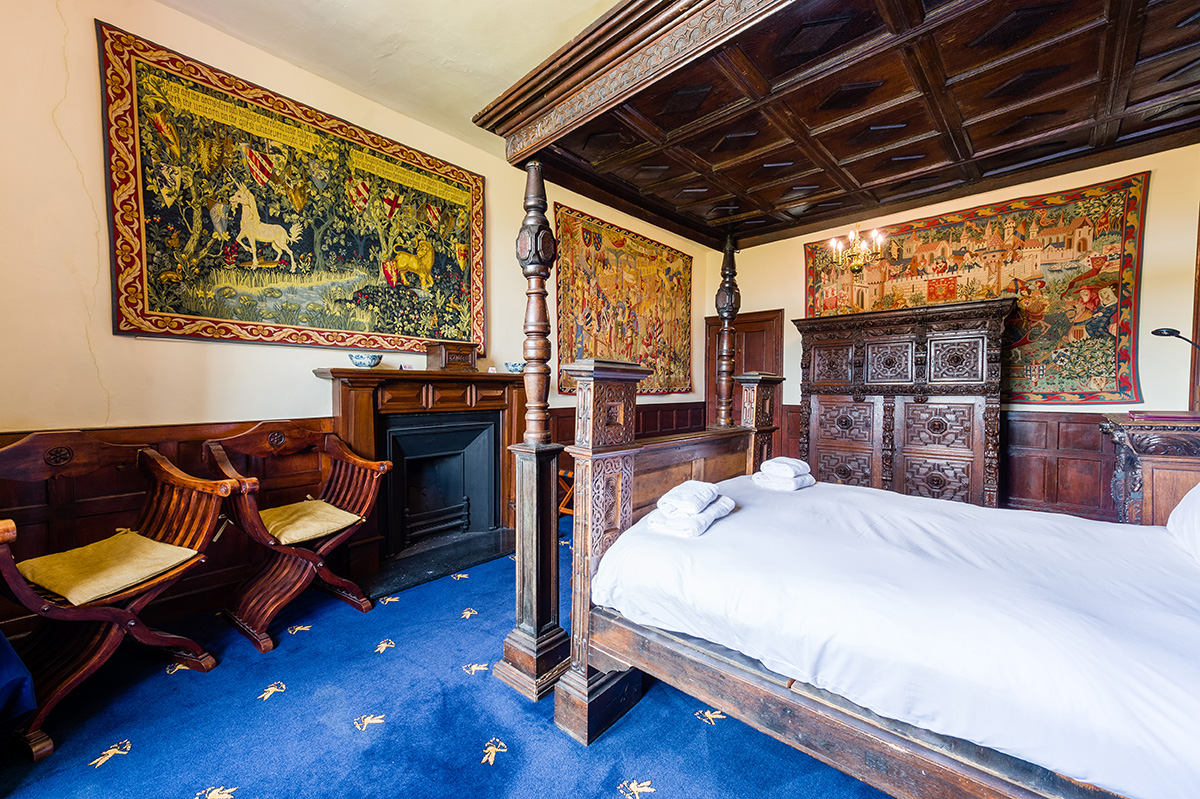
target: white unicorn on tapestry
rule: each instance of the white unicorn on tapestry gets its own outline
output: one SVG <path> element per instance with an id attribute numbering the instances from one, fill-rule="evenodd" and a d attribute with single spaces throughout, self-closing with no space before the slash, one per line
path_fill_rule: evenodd
<path id="1" fill-rule="evenodd" d="M 235 240 L 252 254 L 252 268 L 258 268 L 257 242 L 265 242 L 275 249 L 277 263 L 285 251 L 289 257 L 291 273 L 296 271 L 296 260 L 289 245 L 297 240 L 304 224 L 298 220 L 289 230 L 278 224 L 263 224 L 258 213 L 256 199 L 245 184 L 239 182 L 237 191 L 231 196 L 230 203 L 231 209 L 240 205 L 242 209 L 240 230 Z"/>

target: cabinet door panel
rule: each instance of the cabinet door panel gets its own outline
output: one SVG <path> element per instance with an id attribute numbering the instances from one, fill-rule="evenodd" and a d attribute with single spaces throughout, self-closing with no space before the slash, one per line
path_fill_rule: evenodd
<path id="1" fill-rule="evenodd" d="M 877 439 L 877 403 L 872 401 L 856 402 L 848 397 L 822 397 L 817 398 L 815 414 L 816 436 L 817 442 L 827 442 L 835 445 L 848 444 L 872 447 Z"/>
<path id="2" fill-rule="evenodd" d="M 972 401 L 960 402 L 929 402 L 907 402 L 903 403 L 902 447 L 906 449 L 917 447 L 933 447 L 950 450 L 960 450 L 970 453 L 975 449 L 980 418 L 977 409 L 977 403 Z"/>
<path id="3" fill-rule="evenodd" d="M 876 471 L 873 467 L 874 456 L 870 451 L 856 450 L 828 449 L 820 448 L 817 453 L 813 467 L 819 481 L 823 482 L 866 487 L 876 487 Z"/>
<path id="4" fill-rule="evenodd" d="M 925 497 L 977 503 L 977 494 L 973 489 L 975 470 L 972 460 L 946 458 L 942 456 L 905 453 L 899 457 L 895 472 L 901 493 Z"/>

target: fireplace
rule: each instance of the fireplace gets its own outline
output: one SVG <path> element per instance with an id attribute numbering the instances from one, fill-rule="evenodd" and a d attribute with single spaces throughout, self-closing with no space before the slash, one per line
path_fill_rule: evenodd
<path id="1" fill-rule="evenodd" d="M 374 598 L 412 584 L 455 572 L 514 550 L 515 480 L 513 456 L 507 448 L 522 439 L 526 407 L 522 374 L 440 370 L 401 370 L 375 367 L 317 369 L 314 374 L 332 382 L 334 430 L 357 452 L 367 457 L 392 460 L 395 468 L 387 475 L 376 510 L 347 545 L 350 575 Z"/>
<path id="2" fill-rule="evenodd" d="M 381 451 L 395 466 L 383 485 L 385 514 L 384 528 L 386 555 L 397 555 L 419 544 L 427 548 L 438 544 L 431 539 L 452 538 L 457 534 L 495 531 L 499 526 L 499 413 L 484 411 L 393 415 L 385 418 Z"/>

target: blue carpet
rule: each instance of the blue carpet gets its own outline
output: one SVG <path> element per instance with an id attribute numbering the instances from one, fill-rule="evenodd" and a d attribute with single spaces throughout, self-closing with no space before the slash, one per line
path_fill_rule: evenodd
<path id="1" fill-rule="evenodd" d="M 271 631 L 280 640 L 276 650 L 263 656 L 221 619 L 209 615 L 172 626 L 206 643 L 222 662 L 209 674 L 169 669 L 156 653 L 127 642 L 104 668 L 58 707 L 47 728 L 59 749 L 36 766 L 7 751 L 0 758 L 0 795 L 44 799 L 52 797 L 179 797 L 183 799 L 258 799 L 264 797 L 603 797 L 807 799 L 882 798 L 880 793 L 732 719 L 703 714 L 712 709 L 663 684 L 653 683 L 640 703 L 591 747 L 579 745 L 552 725 L 553 699 L 530 703 L 491 675 L 503 638 L 514 624 L 512 559 L 505 557 L 472 568 L 460 580 L 448 577 L 401 592 L 364 615 L 320 592 L 309 591 L 281 613 Z"/>

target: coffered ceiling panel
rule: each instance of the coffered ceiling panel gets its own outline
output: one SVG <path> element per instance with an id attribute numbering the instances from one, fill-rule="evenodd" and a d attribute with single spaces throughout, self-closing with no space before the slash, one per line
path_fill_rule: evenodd
<path id="1" fill-rule="evenodd" d="M 967 124 L 973 120 L 995 113 L 997 109 L 1058 92 L 1072 86 L 1093 83 L 1099 79 L 1104 48 L 1103 29 L 1092 28 L 1050 47 L 1044 47 L 992 69 L 976 72 L 950 84 L 955 102 Z"/>
<path id="2" fill-rule="evenodd" d="M 751 193 L 760 187 L 776 185 L 815 171 L 816 167 L 790 139 L 786 138 L 780 146 L 764 151 L 757 152 L 748 157 L 728 165 L 721 170 L 721 177 L 734 182 Z"/>
<path id="3" fill-rule="evenodd" d="M 534 156 L 545 162 L 547 178 L 714 247 L 731 235 L 742 247 L 858 220 L 1200 141 L 1200 8 L 1191 0 L 628 0 L 599 26 L 591 29 L 477 116 L 476 123 L 507 138 L 508 159 L 517 165 Z"/>
<path id="4" fill-rule="evenodd" d="M 770 25 L 760 26 L 753 37 L 740 38 L 738 45 L 756 71 L 772 84 L 790 76 L 826 66 L 832 54 L 845 51 L 854 45 L 883 32 L 883 24 L 876 3 L 871 0 L 818 0 L 814 2 L 791 3 L 774 15 Z"/>
<path id="5" fill-rule="evenodd" d="M 744 94 L 732 85 L 731 81 L 713 60 L 705 60 L 680 71 L 632 99 L 629 105 L 645 118 L 659 128 L 664 136 L 690 126 L 717 112 L 727 111 L 739 101 L 744 99 Z"/>
<path id="6" fill-rule="evenodd" d="M 939 132 L 926 104 L 919 96 L 914 94 L 908 101 L 874 110 L 866 115 L 859 115 L 835 127 L 827 127 L 821 132 L 814 135 L 815 140 L 820 144 L 840 163 L 858 160 L 871 155 L 904 147 L 927 138 L 939 136 Z"/>

